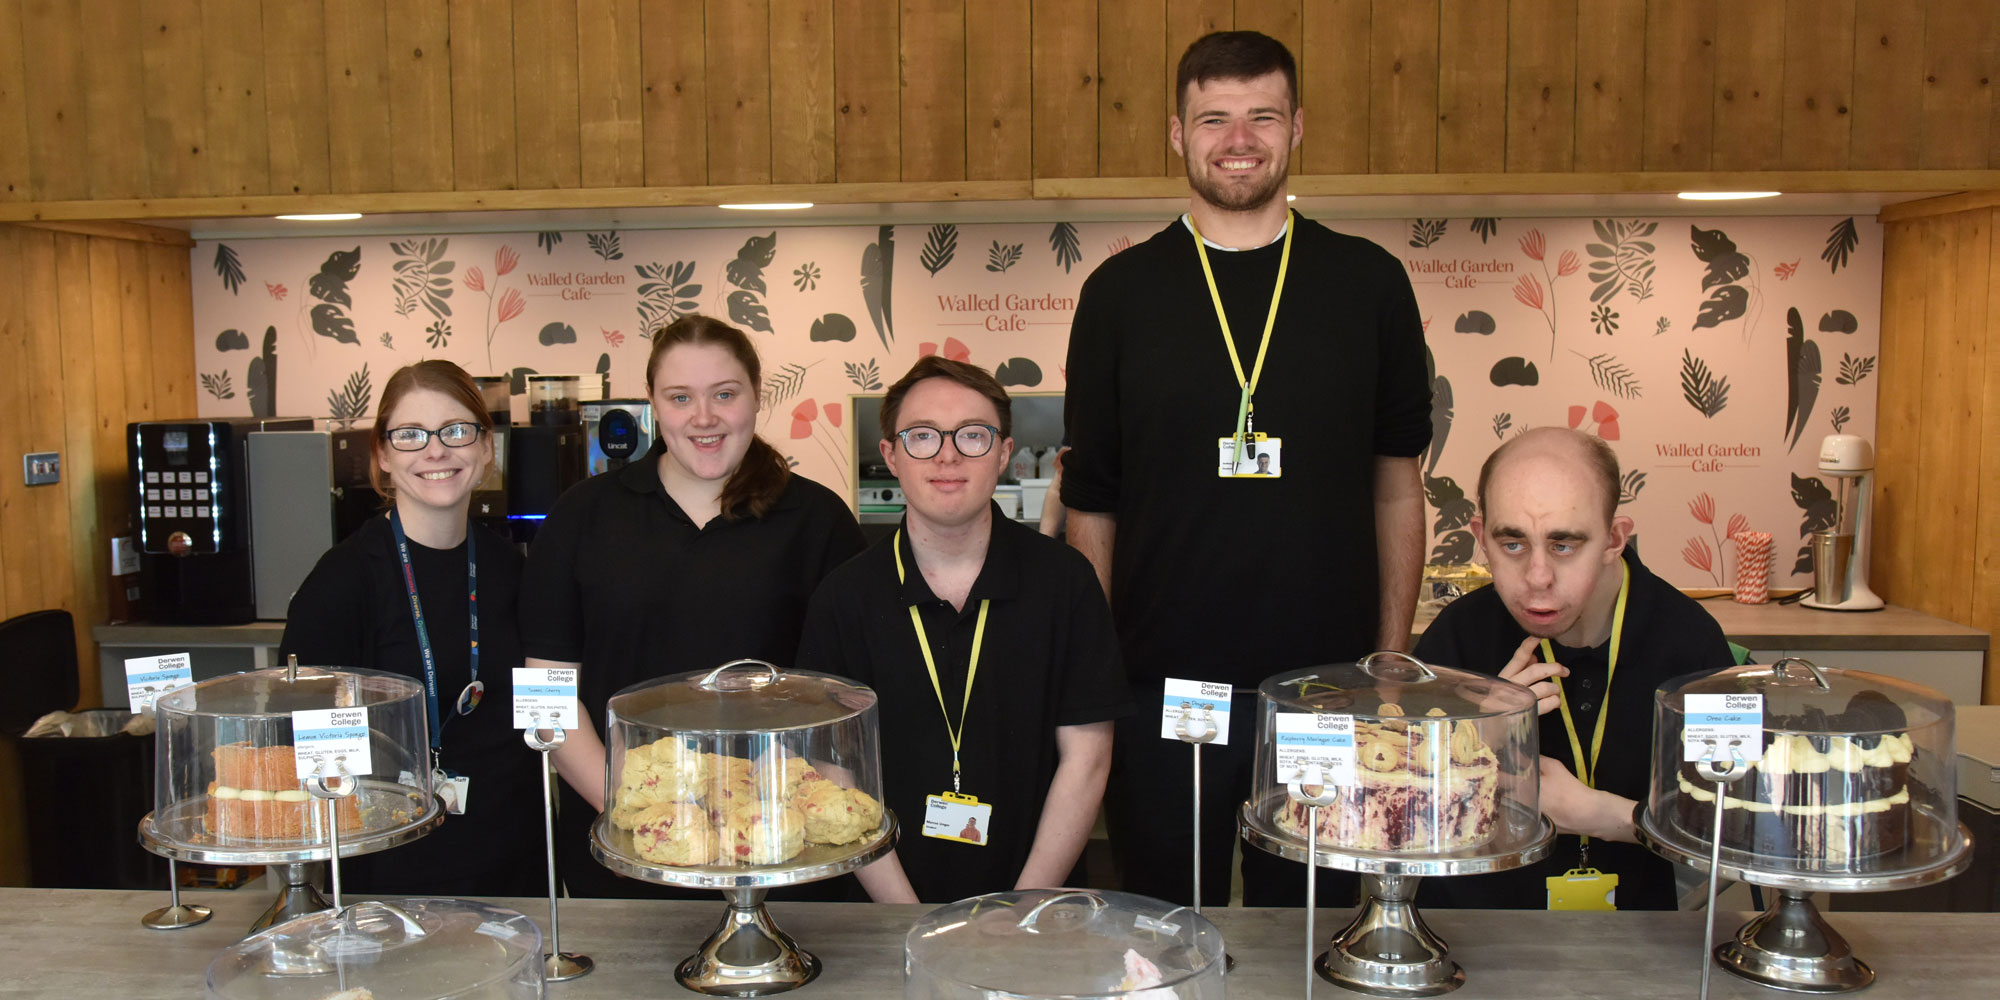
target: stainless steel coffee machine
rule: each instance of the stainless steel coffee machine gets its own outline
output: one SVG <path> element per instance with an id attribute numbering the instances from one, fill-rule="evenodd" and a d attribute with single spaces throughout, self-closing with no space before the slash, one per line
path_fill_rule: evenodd
<path id="1" fill-rule="evenodd" d="M 1814 563 L 1814 594 L 1800 601 L 1804 606 L 1824 610 L 1865 611 L 1883 608 L 1884 600 L 1872 592 L 1868 583 L 1873 512 L 1872 491 L 1874 456 L 1868 440 L 1856 435 L 1834 434 L 1823 439 L 1818 460 L 1819 471 L 1838 482 L 1838 511 L 1833 528 L 1813 533 L 1811 541 Z"/>
<path id="2" fill-rule="evenodd" d="M 527 423 L 510 426 L 507 436 L 505 478 L 507 517 L 514 540 L 524 543 L 531 542 L 536 529 L 562 493 L 587 476 L 588 449 L 581 411 L 582 375 L 528 375 L 527 380 L 529 414 Z"/>
<path id="3" fill-rule="evenodd" d="M 588 447 L 588 474 L 593 475 L 620 468 L 644 456 L 651 447 L 655 436 L 652 406 L 650 400 L 629 398 L 589 401 L 582 404 L 582 414 Z"/>
<path id="4" fill-rule="evenodd" d="M 355 428 L 344 422 L 329 422 L 304 430 L 258 430 L 249 434 L 247 447 L 252 559 L 257 619 L 286 619 L 292 596 L 324 553 L 385 508 L 370 479 L 372 425 Z"/>
<path id="5" fill-rule="evenodd" d="M 302 418 L 223 418 L 210 420 L 135 422 L 127 425 L 128 464 L 137 518 L 142 580 L 153 619 L 170 624 L 240 624 L 257 618 L 247 446 L 251 432 L 261 430 L 309 430 L 313 421 Z"/>

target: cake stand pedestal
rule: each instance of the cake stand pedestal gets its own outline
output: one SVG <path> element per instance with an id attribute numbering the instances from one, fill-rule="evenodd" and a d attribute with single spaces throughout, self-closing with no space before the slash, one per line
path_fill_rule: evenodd
<path id="1" fill-rule="evenodd" d="M 313 884 L 319 865 L 333 856 L 331 844 L 278 841 L 242 841 L 224 844 L 206 831 L 206 796 L 196 796 L 148 813 L 139 823 L 139 837 L 145 849 L 174 861 L 224 865 L 271 865 L 285 884 L 272 904 L 247 931 L 246 936 L 292 918 L 332 907 Z M 362 779 L 357 794 L 364 829 L 339 836 L 338 855 L 343 858 L 369 854 L 399 846 L 425 836 L 443 822 L 444 810 L 434 796 L 424 803 L 415 789 L 395 782 Z M 318 810 L 320 799 L 312 799 L 312 806 Z"/>
<path id="2" fill-rule="evenodd" d="M 1887 857 L 1880 874 L 1807 874 L 1758 866 L 1756 858 L 1736 850 L 1722 850 L 1714 872 L 1722 877 L 1779 890 L 1768 909 L 1742 926 L 1731 939 L 1714 948 L 1714 960 L 1730 973 L 1772 988 L 1809 993 L 1840 993 L 1861 989 L 1874 981 L 1874 972 L 1855 955 L 1845 939 L 1825 921 L 1807 894 L 1811 892 L 1871 892 L 1911 888 L 1943 881 L 1962 873 L 1971 863 L 1971 831 L 1960 822 L 1943 849 L 1927 863 L 1898 868 L 1894 855 Z M 1704 871 L 1709 870 L 1711 847 L 1659 822 L 1647 808 L 1636 827 L 1639 843 L 1668 860 Z"/>
<path id="3" fill-rule="evenodd" d="M 685 888 L 721 890 L 730 902 L 723 919 L 697 951 L 676 966 L 676 979 L 687 989 L 712 996 L 760 997 L 792 990 L 810 983 L 821 972 L 821 961 L 802 948 L 773 922 L 764 903 L 770 888 L 817 881 L 854 871 L 882 857 L 893 848 L 899 828 L 894 814 L 885 808 L 881 825 L 874 833 L 846 846 L 807 845 L 800 855 L 785 864 L 758 866 L 668 866 L 641 859 L 628 832 L 611 825 L 608 815 L 600 815 L 591 828 L 591 853 L 601 864 L 620 875 L 648 882 Z"/>
<path id="4" fill-rule="evenodd" d="M 1502 806 L 1513 814 L 1499 829 L 1536 831 L 1525 837 L 1496 836 L 1488 845 L 1456 852 L 1395 854 L 1319 846 L 1309 852 L 1305 838 L 1280 830 L 1269 820 L 1272 810 L 1252 801 L 1244 804 L 1240 827 L 1247 842 L 1282 858 L 1361 874 L 1362 902 L 1354 919 L 1333 938 L 1313 966 L 1321 978 L 1352 991 L 1382 997 L 1434 997 L 1453 991 L 1466 982 L 1463 970 L 1449 958 L 1447 943 L 1428 928 L 1413 901 L 1421 877 L 1483 874 L 1521 867 L 1547 857 L 1556 832 L 1547 817 L 1531 816 L 1511 803 Z"/>

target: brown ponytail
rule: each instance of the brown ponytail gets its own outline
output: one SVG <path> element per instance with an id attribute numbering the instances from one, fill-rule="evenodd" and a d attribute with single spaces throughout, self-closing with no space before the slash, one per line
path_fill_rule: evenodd
<path id="1" fill-rule="evenodd" d="M 787 487 L 791 474 L 786 458 L 760 436 L 753 434 L 744 458 L 730 476 L 717 500 L 723 519 L 760 518 L 775 504 Z M 682 344 L 723 346 L 745 367 L 753 392 L 761 404 L 762 389 L 761 364 L 755 347 L 743 331 L 705 315 L 689 314 L 654 332 L 647 367 L 647 388 L 651 394 L 658 365 L 669 349 Z"/>

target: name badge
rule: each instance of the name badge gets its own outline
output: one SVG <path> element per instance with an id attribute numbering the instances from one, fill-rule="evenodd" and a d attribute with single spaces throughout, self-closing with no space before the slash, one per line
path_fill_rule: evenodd
<path id="1" fill-rule="evenodd" d="M 1615 893 L 1620 878 L 1616 873 L 1605 873 L 1593 868 L 1580 868 L 1571 870 L 1560 876 L 1546 877 L 1548 909 L 1554 911 L 1616 911 Z"/>
<path id="2" fill-rule="evenodd" d="M 950 792 L 927 796 L 926 810 L 921 832 L 926 837 L 959 842 L 976 846 L 986 846 L 990 832 L 991 805 L 982 803 L 976 797 Z"/>
<path id="3" fill-rule="evenodd" d="M 1218 438 L 1218 476 L 1222 478 L 1275 479 L 1282 476 L 1282 439 L 1262 432 L 1246 434 L 1240 452 L 1232 435 Z"/>

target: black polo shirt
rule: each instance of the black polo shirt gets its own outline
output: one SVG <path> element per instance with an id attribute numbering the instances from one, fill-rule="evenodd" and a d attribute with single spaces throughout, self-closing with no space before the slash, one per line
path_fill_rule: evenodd
<path id="1" fill-rule="evenodd" d="M 1557 661 L 1571 672 L 1563 682 L 1582 750 L 1587 757 L 1599 714 L 1608 712 L 1595 787 L 1642 802 L 1648 795 L 1652 757 L 1654 692 L 1668 680 L 1686 674 L 1732 666 L 1734 657 L 1716 620 L 1695 602 L 1642 565 L 1635 544 L 1628 544 L 1624 557 L 1632 575 L 1618 669 L 1606 694 L 1609 642 L 1581 650 L 1551 643 Z M 1447 605 L 1420 638 L 1414 653 L 1428 662 L 1497 675 L 1527 636 L 1490 586 Z M 1520 869 L 1481 876 L 1424 880 L 1419 901 L 1422 905 L 1488 908 L 1543 908 L 1546 904 L 1545 878 L 1577 866 L 1580 839 L 1562 834 L 1546 861 Z M 1616 899 L 1621 909 L 1675 909 L 1677 900 L 1672 865 L 1638 844 L 1592 841 L 1590 865 L 1621 877 Z M 1574 756 L 1559 709 L 1540 716 L 1540 752 L 1576 772 Z"/>
<path id="2" fill-rule="evenodd" d="M 904 825 L 897 854 L 919 898 L 936 903 L 1012 888 L 1030 852 L 1057 764 L 1056 728 L 1111 720 L 1132 711 L 1115 632 L 1096 575 L 1079 553 L 1003 516 L 995 505 L 986 560 L 960 612 L 934 595 L 917 566 L 906 533 L 881 541 L 828 577 L 813 599 L 797 661 L 801 667 L 853 678 L 877 691 L 885 801 Z M 982 599 L 991 602 L 960 753 L 964 792 L 994 806 L 985 847 L 921 836 L 927 795 L 952 790 L 951 740 L 907 609 L 918 607 L 933 649 L 944 699 L 958 719 Z M 906 580 L 897 584 L 895 539 L 900 536 Z"/>
<path id="3" fill-rule="evenodd" d="M 557 501 L 530 548 L 520 592 L 520 636 L 526 657 L 581 663 L 578 698 L 604 737 L 606 702 L 619 690 L 647 679 L 713 668 L 736 658 L 755 657 L 788 668 L 796 650 L 808 600 L 823 577 L 866 546 L 853 515 L 834 492 L 794 474 L 777 502 L 762 518 L 714 519 L 699 529 L 666 491 L 657 472 L 664 447 L 658 440 L 643 459 L 577 484 Z M 596 814 L 565 784 L 561 798 L 559 845 L 562 876 L 574 895 L 641 897 L 673 895 L 611 874 L 588 856 L 588 827 Z"/>

